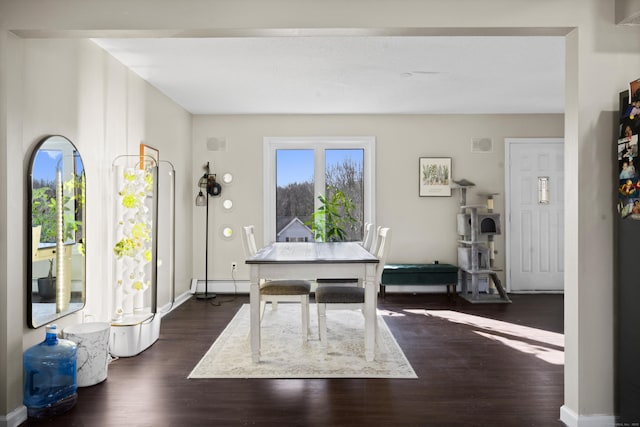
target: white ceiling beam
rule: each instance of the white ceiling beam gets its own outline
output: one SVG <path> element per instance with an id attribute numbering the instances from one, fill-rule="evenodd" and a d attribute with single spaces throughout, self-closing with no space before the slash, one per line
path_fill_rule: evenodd
<path id="1" fill-rule="evenodd" d="M 615 19 L 617 25 L 640 25 L 640 0 L 615 0 Z"/>

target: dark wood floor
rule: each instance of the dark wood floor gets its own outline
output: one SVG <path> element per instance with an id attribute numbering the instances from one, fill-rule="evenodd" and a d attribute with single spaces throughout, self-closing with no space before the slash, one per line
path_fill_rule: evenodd
<path id="1" fill-rule="evenodd" d="M 163 319 L 160 338 L 152 347 L 136 357 L 119 359 L 110 364 L 107 380 L 101 384 L 79 389 L 78 402 L 72 410 L 53 419 L 44 421 L 27 421 L 22 425 L 81 426 L 282 426 L 559 426 L 559 410 L 563 402 L 563 365 L 548 363 L 533 353 L 562 348 L 531 338 L 523 339 L 507 331 L 472 323 L 455 323 L 436 316 L 428 316 L 418 310 L 449 310 L 558 333 L 563 333 L 563 295 L 512 295 L 513 304 L 471 304 L 459 299 L 453 303 L 443 295 L 389 295 L 378 306 L 392 313 L 385 320 L 419 376 L 418 380 L 368 379 L 315 379 L 303 380 L 233 379 L 185 379 L 190 372 L 248 297 L 219 295 L 215 300 L 189 300 Z M 520 342 L 521 349 L 506 345 L 500 339 Z"/>

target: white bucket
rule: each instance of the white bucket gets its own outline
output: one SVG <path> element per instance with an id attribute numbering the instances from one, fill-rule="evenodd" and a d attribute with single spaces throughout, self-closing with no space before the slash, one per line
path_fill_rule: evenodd
<path id="1" fill-rule="evenodd" d="M 110 323 L 102 322 L 93 322 L 89 323 L 77 324 L 64 328 L 63 333 L 63 338 L 77 343 L 77 365 L 76 369 L 77 375 L 76 381 L 78 387 L 84 387 L 94 385 L 103 381 L 107 378 L 107 374 L 109 355 L 109 339 Z"/>

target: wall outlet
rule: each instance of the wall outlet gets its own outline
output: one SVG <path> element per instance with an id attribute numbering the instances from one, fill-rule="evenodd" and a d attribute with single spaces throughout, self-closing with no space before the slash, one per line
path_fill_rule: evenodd
<path id="1" fill-rule="evenodd" d="M 237 262 L 232 262 L 231 265 L 231 271 L 234 272 L 238 270 L 238 266 Z"/>

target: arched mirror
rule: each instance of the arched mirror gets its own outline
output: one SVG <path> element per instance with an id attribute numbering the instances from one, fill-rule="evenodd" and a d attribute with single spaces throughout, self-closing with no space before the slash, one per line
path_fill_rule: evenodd
<path id="1" fill-rule="evenodd" d="M 82 309 L 85 302 L 85 269 L 86 263 L 85 240 L 85 175 L 82 159 L 73 143 L 63 136 L 48 136 L 37 144 L 31 156 L 27 180 L 28 195 L 27 224 L 28 246 L 27 305 L 27 323 L 29 327 L 36 328 L 48 324 L 61 317 Z"/>

